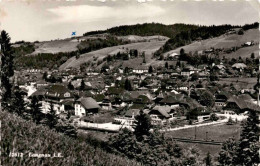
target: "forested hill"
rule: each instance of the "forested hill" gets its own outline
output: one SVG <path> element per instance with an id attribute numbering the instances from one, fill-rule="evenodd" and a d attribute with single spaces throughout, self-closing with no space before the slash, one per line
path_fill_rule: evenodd
<path id="1" fill-rule="evenodd" d="M 124 25 L 115 27 L 102 31 L 93 31 L 85 33 L 84 36 L 92 35 L 97 34 L 108 33 L 119 36 L 133 35 L 144 36 L 150 36 L 157 35 L 166 36 L 170 38 L 172 38 L 177 34 L 184 31 L 194 30 L 199 28 L 200 27 L 196 25 L 186 24 L 179 24 L 167 25 L 156 23 L 143 23 L 145 24 L 128 25 Z"/>
<path id="2" fill-rule="evenodd" d="M 161 47 L 161 49 L 157 51 L 157 55 L 159 55 L 166 52 L 185 45 L 189 44 L 193 41 L 198 40 L 202 40 L 220 36 L 221 35 L 226 33 L 226 32 L 235 28 L 241 28 L 240 33 L 242 34 L 245 30 L 257 28 L 259 27 L 259 23 L 257 22 L 256 22 L 252 24 L 247 24 L 241 27 L 241 26 L 224 25 L 214 26 L 201 26 L 195 29 L 191 29 L 186 31 L 183 31 L 175 35 L 174 37 L 167 41 L 163 47 Z"/>

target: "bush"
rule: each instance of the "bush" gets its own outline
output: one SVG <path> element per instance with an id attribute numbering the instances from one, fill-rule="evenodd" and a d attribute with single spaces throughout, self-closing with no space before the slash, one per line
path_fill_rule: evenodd
<path id="1" fill-rule="evenodd" d="M 212 121 L 216 121 L 220 118 L 214 113 L 210 115 L 210 120 Z"/>

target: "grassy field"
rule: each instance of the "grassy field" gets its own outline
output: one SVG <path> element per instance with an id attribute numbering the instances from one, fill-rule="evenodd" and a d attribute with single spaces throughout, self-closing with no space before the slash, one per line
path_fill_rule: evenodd
<path id="1" fill-rule="evenodd" d="M 196 139 L 202 140 L 206 140 L 206 132 L 208 132 L 207 135 L 208 140 L 211 140 L 223 142 L 229 138 L 233 137 L 237 140 L 238 140 L 241 130 L 239 130 L 240 128 L 240 124 L 228 125 L 225 124 L 221 125 L 217 125 L 197 127 L 196 130 Z M 195 146 L 200 150 L 202 155 L 206 155 L 208 151 L 214 156 L 216 157 L 218 154 L 222 146 L 214 145 L 199 144 L 193 143 L 180 143 L 180 144 L 184 149 L 188 146 Z M 167 132 L 166 135 L 168 137 L 189 138 L 194 139 L 195 137 L 195 128 L 190 128 L 181 130 Z"/>
<path id="2" fill-rule="evenodd" d="M 73 57 L 66 62 L 62 65 L 61 65 L 59 69 L 61 70 L 65 69 L 69 67 L 78 67 L 82 64 L 90 60 L 93 60 L 93 56 L 98 57 L 97 61 L 98 60 L 102 60 L 105 57 L 110 53 L 119 48 L 123 48 L 122 47 L 130 49 L 136 49 L 140 52 L 141 52 L 145 51 L 146 59 L 147 62 L 151 61 L 152 53 L 153 53 L 161 47 L 166 41 L 152 41 L 150 42 L 144 42 L 134 43 L 123 45 L 111 47 L 106 48 L 95 51 L 80 55 L 80 58 L 76 59 L 77 58 Z"/>
<path id="3" fill-rule="evenodd" d="M 12 166 L 16 165 L 23 166 L 49 165 L 54 166 L 64 166 L 103 165 L 113 166 L 116 165 L 120 165 L 124 166 L 129 165 L 140 165 L 140 164 L 132 160 L 106 152 L 100 146 L 96 146 L 94 143 L 99 144 L 93 138 L 86 140 L 85 136 L 80 139 L 75 139 L 68 137 L 49 129 L 50 128 L 39 125 L 35 125 L 32 121 L 26 121 L 12 114 L 0 111 L 1 127 L 1 164 L 5 166 Z M 62 157 L 59 158 L 55 157 L 47 157 L 48 158 L 40 157 L 29 157 L 29 153 L 36 154 L 48 154 L 51 156 L 55 153 L 61 153 Z M 17 152 L 25 154 L 23 157 L 9 157 L 10 152 Z M 94 140 L 91 142 L 90 140 Z"/>
<path id="4" fill-rule="evenodd" d="M 37 43 L 35 45 L 35 51 L 31 54 L 35 55 L 41 53 L 50 53 L 67 52 L 76 51 L 77 49 L 77 45 L 80 43 L 71 39 L 65 39 L 63 40 L 59 40 L 49 41 Z"/>
<path id="5" fill-rule="evenodd" d="M 183 48 L 188 54 L 191 50 L 193 52 L 208 49 L 210 49 L 210 47 L 219 48 L 229 48 L 237 46 L 242 46 L 240 45 L 246 42 L 251 41 L 259 42 L 259 30 L 257 29 L 250 29 L 252 30 L 245 31 L 244 35 L 239 35 L 235 34 L 229 35 L 222 35 L 218 37 L 200 41 L 197 41 L 185 46 L 176 49 L 165 53 L 165 56 L 171 53 L 179 53 L 181 48 Z M 252 46 L 254 47 L 247 47 L 237 51 L 236 53 L 224 55 L 227 57 L 234 58 L 232 57 L 237 57 L 242 56 L 240 57 L 245 57 L 249 55 L 249 57 L 252 52 L 256 52 L 260 49 L 256 46 Z"/>
<path id="6" fill-rule="evenodd" d="M 218 82 L 218 83 L 223 85 L 224 84 L 230 85 L 232 82 L 232 84 L 240 89 L 249 89 L 254 87 L 254 86 L 257 82 L 257 78 L 248 78 L 241 77 L 237 78 L 221 78 Z"/>

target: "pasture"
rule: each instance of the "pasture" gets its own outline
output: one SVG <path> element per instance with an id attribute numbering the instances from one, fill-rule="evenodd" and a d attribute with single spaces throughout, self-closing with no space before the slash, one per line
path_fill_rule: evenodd
<path id="1" fill-rule="evenodd" d="M 239 122 L 238 124 L 230 125 L 223 124 L 219 125 L 206 126 L 196 127 L 196 139 L 201 140 L 206 140 L 206 136 L 208 141 L 214 140 L 215 141 L 223 142 L 229 138 L 233 138 L 237 140 L 239 139 L 239 136 L 242 129 L 241 128 Z M 189 143 L 177 142 L 184 148 L 186 148 L 190 146 L 194 146 L 198 149 L 199 149 L 202 155 L 206 155 L 208 151 L 209 152 L 214 156 L 216 157 L 221 149 L 221 146 L 217 145 L 212 145 L 193 143 Z M 165 133 L 166 137 L 172 137 L 183 138 L 194 139 L 195 137 L 195 128 L 187 128 L 189 129 L 184 129 L 180 130 L 172 131 Z"/>
<path id="2" fill-rule="evenodd" d="M 237 46 L 241 46 L 243 43 L 251 41 L 259 42 L 259 34 L 258 29 L 250 29 L 252 30 L 245 31 L 243 35 L 234 34 L 228 35 L 222 35 L 218 37 L 208 39 L 199 41 L 196 41 L 188 45 L 181 47 L 178 48 L 165 53 L 164 56 L 167 56 L 168 54 L 175 53 L 179 53 L 182 48 L 184 49 L 186 53 L 204 50 L 209 49 L 211 48 L 209 47 L 220 48 L 229 48 Z M 256 52 L 255 53 L 259 50 L 257 46 L 252 46 L 254 47 L 249 47 L 243 48 L 235 52 L 232 55 L 230 54 L 224 56 L 232 58 L 235 56 L 236 57 L 240 57 L 238 56 L 244 57 L 249 55 L 249 57 L 252 52 Z"/>
<path id="3" fill-rule="evenodd" d="M 151 61 L 152 53 L 153 53 L 161 47 L 166 41 L 153 41 L 149 42 L 144 42 L 134 43 L 123 45 L 116 46 L 112 47 L 109 47 L 94 51 L 80 55 L 81 56 L 77 59 L 74 57 L 71 58 L 66 62 L 62 65 L 61 65 L 59 69 L 62 70 L 71 67 L 78 67 L 82 64 L 87 62 L 93 59 L 93 57 L 98 57 L 97 61 L 100 60 L 101 60 L 107 56 L 110 53 L 117 49 L 122 48 L 134 49 L 137 49 L 139 53 L 140 52 L 145 52 L 146 60 L 147 62 Z"/>

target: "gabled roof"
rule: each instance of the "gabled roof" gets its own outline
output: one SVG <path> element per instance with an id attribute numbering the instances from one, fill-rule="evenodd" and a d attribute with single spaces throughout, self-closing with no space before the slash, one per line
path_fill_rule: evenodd
<path id="1" fill-rule="evenodd" d="M 100 107 L 96 101 L 91 97 L 86 97 L 88 98 L 81 98 L 77 100 L 78 103 L 79 101 L 81 105 L 86 109 L 99 109 Z"/>
<path id="2" fill-rule="evenodd" d="M 158 112 L 159 113 L 166 118 L 169 118 L 171 116 L 168 114 L 171 110 L 171 107 L 169 106 L 155 106 L 149 113 L 149 114 L 153 114 L 154 112 Z"/>

